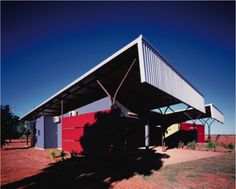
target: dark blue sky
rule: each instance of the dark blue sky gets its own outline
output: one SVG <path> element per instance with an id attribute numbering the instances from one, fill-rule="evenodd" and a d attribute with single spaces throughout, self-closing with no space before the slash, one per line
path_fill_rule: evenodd
<path id="1" fill-rule="evenodd" d="M 1 92 L 2 104 L 11 104 L 15 113 L 21 116 L 100 62 L 141 34 L 156 47 L 159 51 L 178 71 L 200 91 L 204 94 L 206 103 L 212 102 L 225 113 L 225 125 L 215 124 L 212 131 L 216 133 L 233 133 L 235 122 L 234 118 L 235 92 L 234 88 L 235 64 L 235 10 L 234 1 L 230 2 L 1 2 L 1 83 Z"/>

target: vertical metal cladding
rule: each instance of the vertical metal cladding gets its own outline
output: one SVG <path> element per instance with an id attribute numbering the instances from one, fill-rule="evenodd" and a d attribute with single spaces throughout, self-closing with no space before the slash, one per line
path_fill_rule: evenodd
<path id="1" fill-rule="evenodd" d="M 145 82 L 146 82 L 152 85 L 173 96 L 185 103 L 198 110 L 205 113 L 204 101 L 204 97 L 197 91 L 172 68 L 154 49 L 148 44 L 143 40 L 142 39 L 143 56 L 145 76 Z"/>
<path id="2" fill-rule="evenodd" d="M 222 123 L 224 123 L 224 117 L 223 113 L 220 112 L 215 106 L 211 104 L 211 114 L 212 118 Z"/>

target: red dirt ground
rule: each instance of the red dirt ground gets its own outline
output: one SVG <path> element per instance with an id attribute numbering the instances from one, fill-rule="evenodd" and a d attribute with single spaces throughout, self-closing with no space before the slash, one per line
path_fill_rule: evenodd
<path id="1" fill-rule="evenodd" d="M 55 161 L 50 158 L 49 155 L 50 150 L 37 150 L 33 148 L 28 148 L 26 144 L 27 143 L 22 140 L 12 140 L 12 142 L 8 145 L 4 146 L 4 149 L 1 149 L 1 185 L 3 185 L 7 183 L 16 181 L 29 176 L 34 175 L 40 172 L 40 170 L 44 168 L 49 164 L 55 162 Z"/>
<path id="2" fill-rule="evenodd" d="M 163 166 L 158 170 L 153 170 L 151 175 L 147 176 L 138 173 L 125 179 L 118 179 L 118 181 L 112 182 L 109 187 L 113 187 L 115 189 L 125 189 L 130 188 L 141 189 L 178 188 L 211 188 L 215 189 L 220 188 L 234 188 L 235 178 L 235 165 L 234 163 L 235 153 L 229 153 L 229 154 L 213 152 L 202 152 L 191 150 L 170 149 L 165 153 L 171 157 L 167 158 L 162 158 Z M 21 188 L 25 188 L 24 183 L 28 184 L 32 182 L 27 180 L 27 176 L 33 179 L 38 178 L 40 183 L 42 181 L 47 183 L 49 181 L 43 177 L 45 177 L 45 168 L 50 167 L 50 166 L 60 160 L 52 160 L 49 156 L 50 150 L 40 150 L 32 148 L 27 148 L 25 142 L 14 140 L 13 142 L 1 149 L 1 186 L 11 183 L 21 181 Z M 85 173 L 83 174 L 76 175 L 76 179 L 73 180 L 75 184 L 80 179 L 84 177 L 86 182 L 82 184 L 82 188 L 94 188 L 94 185 L 98 187 L 97 183 L 96 185 L 97 175 L 95 180 L 86 180 L 88 178 L 94 179 L 93 175 L 89 176 L 92 172 Z M 52 182 L 65 178 L 67 172 L 63 172 L 60 167 L 55 167 L 61 171 L 51 172 L 49 180 L 54 179 Z M 155 148 L 155 151 L 160 154 L 163 154 L 159 148 Z M 109 176 L 103 181 L 109 182 Z M 68 181 L 72 180 L 70 175 Z M 61 179 L 60 177 L 62 173 L 63 177 Z M 89 185 L 93 184 L 92 187 Z M 71 168 L 73 169 L 75 165 Z M 41 174 L 41 176 L 36 176 Z"/>
<path id="3" fill-rule="evenodd" d="M 226 144 L 226 145 L 231 143 L 234 144 L 236 143 L 235 138 L 236 140 L 235 135 L 220 135 L 218 139 L 216 140 L 217 136 L 218 135 L 211 135 L 211 139 L 212 141 L 217 141 L 217 144 Z M 205 139 L 207 142 L 208 136 L 208 135 L 205 135 Z"/>

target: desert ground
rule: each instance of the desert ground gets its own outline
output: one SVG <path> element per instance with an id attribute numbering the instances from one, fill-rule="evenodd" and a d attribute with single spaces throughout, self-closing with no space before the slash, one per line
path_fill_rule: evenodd
<path id="1" fill-rule="evenodd" d="M 59 150 L 55 150 L 56 154 L 54 160 L 49 156 L 51 149 L 41 150 L 27 147 L 25 141 L 13 140 L 10 144 L 1 149 L 1 188 L 48 188 L 53 186 L 53 188 L 95 188 L 134 189 L 132 188 L 142 189 L 146 188 L 151 189 L 170 189 L 178 188 L 182 189 L 193 188 L 226 188 L 230 189 L 235 188 L 235 150 L 226 152 L 203 151 L 187 149 L 169 149 L 164 153 L 160 147 L 154 147 L 147 151 L 143 149 L 128 153 L 120 157 L 104 158 L 106 159 L 96 158 L 90 158 L 78 157 L 74 158 L 68 157 L 63 160 L 59 155 Z M 231 137 L 222 137 L 220 143 L 227 144 L 233 142 L 235 145 L 235 136 Z"/>

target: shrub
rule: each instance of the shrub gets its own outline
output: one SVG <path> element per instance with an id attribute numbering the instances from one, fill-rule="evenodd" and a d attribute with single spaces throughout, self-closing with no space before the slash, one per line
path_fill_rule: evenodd
<path id="1" fill-rule="evenodd" d="M 60 155 L 62 159 L 63 161 L 67 153 L 62 150 L 60 153 Z"/>
<path id="2" fill-rule="evenodd" d="M 184 146 L 184 144 L 181 140 L 178 144 L 178 148 L 183 148 Z"/>
<path id="3" fill-rule="evenodd" d="M 50 156 L 53 160 L 55 158 L 56 154 L 55 150 L 51 150 L 50 152 Z"/>
<path id="4" fill-rule="evenodd" d="M 216 143 L 217 143 L 221 136 L 219 133 L 216 137 Z"/>
<path id="5" fill-rule="evenodd" d="M 207 147 L 210 148 L 216 148 L 216 146 L 215 142 L 211 141 L 209 142 Z"/>
<path id="6" fill-rule="evenodd" d="M 231 143 L 229 144 L 227 144 L 227 148 L 231 150 L 234 149 L 234 145 Z"/>
<path id="7" fill-rule="evenodd" d="M 192 141 L 187 144 L 187 148 L 194 149 L 196 148 L 196 141 L 194 141 L 196 140 Z"/>
<path id="8" fill-rule="evenodd" d="M 78 156 L 78 152 L 77 152 L 73 150 L 72 150 L 70 154 L 71 154 L 71 158 L 74 158 Z"/>

